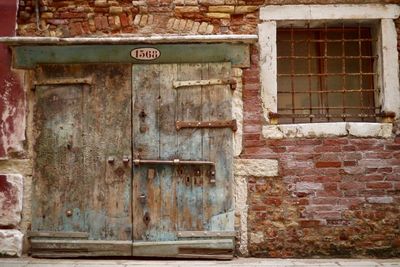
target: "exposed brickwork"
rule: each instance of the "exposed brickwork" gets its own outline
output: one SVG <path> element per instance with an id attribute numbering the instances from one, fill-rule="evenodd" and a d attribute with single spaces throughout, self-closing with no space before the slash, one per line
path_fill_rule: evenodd
<path id="1" fill-rule="evenodd" d="M 244 71 L 244 86 L 243 97 L 245 114 L 244 131 L 244 150 L 241 157 L 246 158 L 278 159 L 279 163 L 279 177 L 265 178 L 249 177 L 248 186 L 249 224 L 249 251 L 251 256 L 264 257 L 351 256 L 371 256 L 384 257 L 400 255 L 400 131 L 396 131 L 398 136 L 391 139 L 356 138 L 345 137 L 337 138 L 324 138 L 267 140 L 262 137 L 261 130 L 262 118 L 259 85 L 258 53 L 257 48 L 252 46 L 252 67 Z"/>
<path id="2" fill-rule="evenodd" d="M 280 176 L 273 178 L 257 179 L 249 178 L 249 233 L 262 234 L 263 238 L 255 244 L 250 240 L 249 248 L 252 256 L 284 257 L 325 255 L 346 256 L 364 255 L 371 256 L 400 256 L 400 249 L 398 245 L 400 236 L 400 148 L 398 140 L 360 139 L 349 138 L 319 139 L 258 140 L 257 144 L 251 135 L 245 137 L 247 157 L 277 158 L 280 163 Z"/>

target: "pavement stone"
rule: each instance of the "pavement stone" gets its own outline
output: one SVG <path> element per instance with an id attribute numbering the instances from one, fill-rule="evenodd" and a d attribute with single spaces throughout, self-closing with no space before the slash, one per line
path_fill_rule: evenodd
<path id="1" fill-rule="evenodd" d="M 241 258 L 230 261 L 196 260 L 144 260 L 112 259 L 108 260 L 102 259 L 40 259 L 26 257 L 22 258 L 0 258 L 0 267 L 96 267 L 94 266 L 103 267 L 172 267 L 217 267 L 226 266 L 237 267 L 241 266 L 248 267 L 400 267 L 400 259 L 388 259 L 384 260 L 364 259 L 280 259 Z"/>

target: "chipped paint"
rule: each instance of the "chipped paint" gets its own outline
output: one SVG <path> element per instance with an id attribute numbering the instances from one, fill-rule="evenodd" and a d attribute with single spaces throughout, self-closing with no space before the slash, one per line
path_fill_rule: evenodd
<path id="1" fill-rule="evenodd" d="M 0 159 L 10 157 L 20 156 L 23 150 L 23 142 L 25 139 L 25 97 L 17 74 L 10 70 L 11 66 L 11 54 L 6 46 L 0 44 Z M 9 1 L 9 3 L 1 3 L 0 8 L 2 11 L 0 18 L 0 36 L 8 36 L 15 35 L 16 5 L 13 1 Z"/>

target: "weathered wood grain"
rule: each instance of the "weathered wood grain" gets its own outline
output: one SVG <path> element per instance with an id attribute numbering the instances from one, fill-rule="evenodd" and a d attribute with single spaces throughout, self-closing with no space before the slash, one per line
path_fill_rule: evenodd
<path id="1" fill-rule="evenodd" d="M 131 256 L 132 250 L 132 241 L 116 241 L 94 240 L 65 240 L 43 239 L 31 239 L 31 255 L 34 257 L 59 258 L 91 257 L 110 256 Z"/>
<path id="2" fill-rule="evenodd" d="M 65 238 L 84 239 L 88 239 L 89 235 L 87 232 L 60 232 L 42 231 L 38 232 L 32 231 L 27 232 L 27 234 L 28 238 Z"/>
<path id="3" fill-rule="evenodd" d="M 233 181 L 232 166 L 232 129 L 206 129 L 203 141 L 203 149 L 205 156 L 216 163 L 215 177 L 216 183 L 212 184 L 209 179 L 205 179 L 204 186 L 208 190 L 204 190 L 203 203 L 205 218 L 206 230 L 233 230 L 233 222 L 225 216 L 218 216 L 233 210 L 232 195 L 232 185 Z M 204 120 L 228 120 L 232 119 L 232 93 L 228 85 L 216 85 L 212 86 L 203 86 L 203 108 L 202 113 Z M 227 79 L 230 75 L 230 63 L 214 64 L 210 63 L 207 68 L 203 70 L 203 79 L 216 79 L 214 78 Z"/>
<path id="4" fill-rule="evenodd" d="M 195 170 L 192 166 L 185 166 L 179 171 L 179 175 L 177 187 L 178 207 L 178 230 L 203 230 L 203 216 L 202 199 L 203 189 L 202 184 L 196 183 Z M 178 90 L 177 95 L 177 99 L 176 120 L 185 121 L 201 120 L 201 86 L 193 86 L 182 90 Z M 178 151 L 180 158 L 191 160 L 201 160 L 203 156 L 202 151 L 202 133 L 201 129 L 182 129 L 177 133 L 178 143 Z M 177 81 L 191 80 L 196 80 L 201 79 L 202 64 L 179 64 L 178 69 Z"/>
<path id="5" fill-rule="evenodd" d="M 175 80 L 177 76 L 177 64 L 165 64 L 160 66 L 160 97 L 159 102 L 160 106 L 159 121 L 160 149 L 160 159 L 173 159 L 178 158 L 178 154 L 177 137 L 174 125 L 176 112 L 176 102 L 177 92 L 172 89 L 173 80 Z M 176 235 L 177 225 L 177 216 L 178 212 L 177 207 L 177 195 L 176 186 L 178 177 L 177 176 L 177 168 L 173 166 L 164 165 L 160 172 L 161 192 L 161 199 L 162 203 L 161 208 L 161 215 L 159 223 L 163 238 L 162 240 L 173 240 L 177 239 Z"/>
<path id="6" fill-rule="evenodd" d="M 90 239 L 117 240 L 130 240 L 132 231 L 131 202 L 131 167 L 122 162 L 123 156 L 131 156 L 131 128 L 130 124 L 131 108 L 131 71 L 128 65 L 104 64 L 106 65 L 77 65 L 65 66 L 51 65 L 43 66 L 36 71 L 37 80 L 43 85 L 47 81 L 77 79 L 79 81 L 85 77 L 92 77 L 93 86 L 77 84 L 38 86 L 35 93 L 37 101 L 34 112 L 35 120 L 35 162 L 33 184 L 34 189 L 32 213 L 32 231 L 72 231 L 87 232 Z M 109 156 L 115 157 L 115 161 L 112 165 L 106 161 Z M 65 97 L 74 93 L 79 97 L 71 98 Z M 45 104 L 53 99 L 58 99 L 51 105 Z M 70 155 L 79 155 L 79 159 L 74 158 Z M 72 216 L 66 215 L 69 210 Z M 56 91 L 57 95 L 51 95 Z"/>

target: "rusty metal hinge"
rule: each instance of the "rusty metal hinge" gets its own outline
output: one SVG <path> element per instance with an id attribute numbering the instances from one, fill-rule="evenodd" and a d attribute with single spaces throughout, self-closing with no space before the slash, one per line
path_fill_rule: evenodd
<path id="1" fill-rule="evenodd" d="M 197 80 L 177 81 L 173 81 L 173 86 L 175 89 L 183 87 L 199 86 L 216 85 L 226 85 L 226 84 L 230 85 L 231 90 L 235 90 L 237 86 L 237 83 L 235 79 L 231 78 L 232 79 L 215 79 L 201 80 Z"/>
<path id="2" fill-rule="evenodd" d="M 176 121 L 176 128 L 179 132 L 180 129 L 187 128 L 230 128 L 234 131 L 238 130 L 237 129 L 237 124 L 236 120 L 228 120 L 226 121 L 219 120 L 215 121 Z"/>

